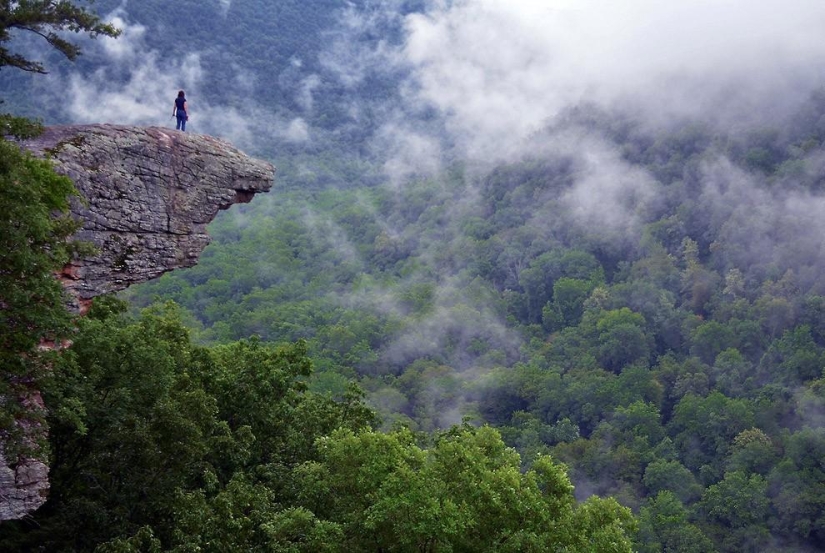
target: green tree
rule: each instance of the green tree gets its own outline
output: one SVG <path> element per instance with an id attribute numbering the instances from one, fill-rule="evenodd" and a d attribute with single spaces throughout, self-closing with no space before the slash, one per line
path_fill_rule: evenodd
<path id="1" fill-rule="evenodd" d="M 203 350 L 191 347 L 186 329 L 181 324 L 174 310 L 156 310 L 132 324 L 108 309 L 97 308 L 79 322 L 73 345 L 56 359 L 51 377 L 44 384 L 44 397 L 50 410 L 51 490 L 48 503 L 35 514 L 37 525 L 27 536 L 29 543 L 55 550 L 68 546 L 83 551 L 116 536 L 129 535 L 169 514 L 169 502 L 177 488 L 194 485 L 205 467 L 212 440 L 219 440 L 223 430 L 215 417 L 217 409 L 215 399 L 205 394 L 197 375 L 210 371 L 212 363 Z"/>
<path id="2" fill-rule="evenodd" d="M 776 519 L 773 523 L 774 527 L 779 533 L 813 540 L 817 543 L 822 543 L 825 538 L 825 474 L 821 461 L 825 458 L 825 431 L 821 427 L 813 428 L 805 427 L 786 438 L 785 449 L 786 457 L 780 461 L 768 476 L 773 509 L 776 514 Z"/>
<path id="3" fill-rule="evenodd" d="M 182 493 L 174 500 L 174 534 L 171 547 L 166 549 L 176 552 L 199 551 L 219 553 L 242 553 L 250 551 L 304 552 L 308 553 L 340 551 L 338 546 L 344 539 L 340 527 L 336 524 L 320 520 L 311 512 L 304 508 L 287 505 L 265 484 L 253 482 L 250 477 L 238 472 L 225 487 L 214 489 L 199 489 Z M 145 550 L 134 539 L 114 541 L 111 546 L 119 545 L 125 549 L 111 551 L 141 553 Z"/>
<path id="4" fill-rule="evenodd" d="M 646 335 L 644 327 L 646 321 L 642 315 L 625 307 L 605 312 L 600 316 L 596 324 L 596 329 L 598 333 L 598 354 L 599 360 L 606 369 L 616 372 L 620 372 L 622 368 L 635 362 L 647 362 L 651 351 L 651 339 Z"/>
<path id="5" fill-rule="evenodd" d="M 773 343 L 766 355 L 766 365 L 764 369 L 776 373 L 774 379 L 793 385 L 813 379 L 821 375 L 823 364 L 823 353 L 821 347 L 817 345 L 812 336 L 810 326 L 803 325 L 784 332 L 782 336 Z"/>
<path id="6" fill-rule="evenodd" d="M 55 174 L 49 161 L 37 159 L 14 144 L 3 140 L 0 144 L 0 209 L 4 215 L 0 220 L 0 322 L 4 330 L 0 338 L 0 353 L 13 356 L 30 351 L 45 337 L 56 337 L 61 330 L 65 332 L 68 316 L 64 304 L 63 288 L 52 274 L 61 269 L 71 258 L 72 246 L 68 239 L 78 227 L 69 214 L 69 196 L 78 194 L 69 178 Z"/>
<path id="7" fill-rule="evenodd" d="M 626 407 L 617 406 L 613 419 L 613 425 L 646 446 L 651 447 L 655 445 L 665 437 L 665 430 L 661 424 L 659 411 L 655 405 L 641 401 L 636 401 Z"/>
<path id="8" fill-rule="evenodd" d="M 741 397 L 748 390 L 755 386 L 752 375 L 752 366 L 745 358 L 738 349 L 732 348 L 720 352 L 716 357 L 714 364 L 711 370 L 711 374 L 715 381 L 716 387 L 726 395 L 734 397 Z"/>
<path id="9" fill-rule="evenodd" d="M 691 523 L 687 511 L 675 494 L 669 491 L 662 491 L 652 498 L 646 506 L 641 509 L 639 521 L 639 532 L 637 540 L 638 549 L 639 553 L 711 553 L 716 551 L 711 541 L 698 527 Z"/>
<path id="10" fill-rule="evenodd" d="M 69 261 L 76 246 L 68 239 L 78 227 L 69 214 L 69 199 L 76 191 L 69 178 L 56 174 L 48 161 L 34 158 L 31 154 L 22 152 L 16 144 L 0 139 L 0 224 L 0 345 L 0 397 L 12 399 L 3 401 L 0 410 L 0 433 L 6 434 L 6 454 L 12 460 L 22 442 L 19 438 L 20 425 L 13 424 L 15 420 L 38 420 L 41 415 L 37 410 L 25 407 L 44 372 L 46 354 L 35 349 L 43 341 L 60 341 L 68 335 L 72 316 L 66 308 L 66 300 L 62 286 L 55 276 Z"/>
<path id="11" fill-rule="evenodd" d="M 674 460 L 657 459 L 649 464 L 645 470 L 643 481 L 651 496 L 667 491 L 674 494 L 681 502 L 689 502 L 698 498 L 702 492 L 702 488 L 696 481 L 692 473 L 678 461 Z"/>
<path id="12" fill-rule="evenodd" d="M 553 285 L 553 301 L 547 303 L 542 312 L 542 322 L 544 327 L 549 330 L 578 324 L 582 316 L 584 303 L 596 285 L 592 282 L 564 277 L 557 280 Z"/>
<path id="13" fill-rule="evenodd" d="M 690 352 L 707 364 L 711 364 L 722 351 L 734 347 L 734 337 L 733 332 L 727 325 L 714 321 L 708 321 L 695 328 L 691 334 L 691 347 Z"/>
<path id="14" fill-rule="evenodd" d="M 458 428 L 439 436 L 429 449 L 420 448 L 409 431 L 402 430 L 390 433 L 338 431 L 318 441 L 320 460 L 306 464 L 296 470 L 301 486 L 301 505 L 322 520 L 336 524 L 345 539 L 338 547 L 340 551 L 557 551 L 566 550 L 602 552 L 630 551 L 630 537 L 634 524 L 628 510 L 619 506 L 615 501 L 592 498 L 578 506 L 573 497 L 573 488 L 562 467 L 546 457 L 539 457 L 527 472 L 521 472 L 519 454 L 505 446 L 497 432 L 488 427 L 478 429 Z"/>
<path id="15" fill-rule="evenodd" d="M 93 38 L 100 36 L 117 37 L 121 32 L 110 24 L 102 22 L 99 17 L 68 0 L 3 0 L 0 4 L 0 68 L 7 66 L 38 73 L 47 73 L 41 62 L 28 59 L 22 54 L 10 51 L 8 44 L 18 31 L 29 32 L 41 37 L 51 46 L 70 60 L 75 60 L 81 51 L 79 46 L 65 38 L 65 32 L 83 33 Z"/>
<path id="16" fill-rule="evenodd" d="M 56 175 L 48 161 L 36 159 L 18 146 L 0 138 L 0 233 L 0 335 L 0 395 L 3 399 L 0 409 L 0 431 L 7 458 L 14 460 L 23 442 L 18 432 L 22 426 L 37 427 L 41 417 L 31 396 L 37 389 L 43 366 L 42 355 L 33 348 L 46 339 L 57 341 L 67 334 L 70 317 L 65 305 L 62 286 L 53 276 L 70 260 L 74 245 L 68 238 L 79 228 L 69 215 L 69 196 L 77 193 L 69 178 Z M 10 51 L 7 45 L 18 31 L 30 32 L 42 37 L 54 48 L 72 60 L 80 53 L 78 46 L 61 36 L 61 31 L 116 37 L 120 31 L 67 0 L 1 0 L 0 5 L 0 69 L 7 66 L 40 73 L 46 72 L 41 64 Z M 0 137 L 30 138 L 42 132 L 41 124 L 7 114 L 0 114 Z M 14 424 L 15 420 L 30 420 L 25 424 Z"/>
<path id="17" fill-rule="evenodd" d="M 732 451 L 727 461 L 727 471 L 741 471 L 747 473 L 757 473 L 765 476 L 778 459 L 776 448 L 769 437 L 761 430 L 757 428 L 751 428 L 740 433 L 734 438 Z"/>
<path id="18" fill-rule="evenodd" d="M 721 477 L 723 461 L 735 438 L 740 432 L 754 427 L 755 415 L 755 408 L 752 402 L 742 399 L 731 399 L 718 392 L 713 392 L 705 398 L 689 394 L 685 395 L 674 408 L 672 418 L 669 423 L 669 432 L 682 452 L 681 462 L 693 471 L 705 470 L 709 479 L 717 474 Z"/>
<path id="19" fill-rule="evenodd" d="M 210 537 L 209 529 L 233 505 L 246 514 L 251 503 L 268 516 L 284 508 L 275 498 L 287 499 L 294 488 L 286 478 L 293 467 L 315 457 L 314 440 L 338 428 L 361 429 L 374 422 L 374 414 L 362 403 L 360 394 L 352 389 L 339 401 L 305 391 L 310 368 L 304 344 L 276 347 L 252 340 L 209 349 L 192 344 L 175 305 L 153 307 L 135 321 L 117 312 L 123 308 L 107 300 L 96 301 L 88 317 L 79 320 L 73 346 L 55 357 L 52 377 L 45 383 L 44 396 L 50 409 L 51 491 L 48 502 L 28 521 L 4 523 L 0 531 L 0 550 L 94 550 L 97 545 L 114 540 L 112 547 L 157 539 L 166 547 L 181 541 L 180 532 L 203 528 L 192 540 Z M 260 538 L 257 529 L 248 543 L 240 532 L 230 543 L 240 552 Z"/>
<path id="20" fill-rule="evenodd" d="M 695 313 L 700 314 L 705 312 L 707 304 L 714 292 L 721 278 L 718 274 L 711 271 L 704 267 L 699 259 L 699 245 L 693 240 L 685 236 L 682 243 L 682 253 L 685 266 L 682 276 L 681 290 L 686 306 Z"/>
<path id="21" fill-rule="evenodd" d="M 753 474 L 749 476 L 741 471 L 727 472 L 723 480 L 707 488 L 700 502 L 700 509 L 706 520 L 714 524 L 712 532 L 721 544 L 724 551 L 745 551 L 754 552 L 763 551 L 765 542 L 770 538 L 766 523 L 770 503 L 767 494 L 767 481 L 762 476 Z"/>

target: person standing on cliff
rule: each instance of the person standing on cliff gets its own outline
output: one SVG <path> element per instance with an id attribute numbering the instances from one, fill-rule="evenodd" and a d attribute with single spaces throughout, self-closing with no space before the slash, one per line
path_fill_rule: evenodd
<path id="1" fill-rule="evenodd" d="M 188 119 L 188 109 L 184 91 L 180 89 L 174 103 L 173 112 L 173 116 L 176 116 L 177 120 L 176 130 L 180 130 L 185 132 L 186 122 Z"/>

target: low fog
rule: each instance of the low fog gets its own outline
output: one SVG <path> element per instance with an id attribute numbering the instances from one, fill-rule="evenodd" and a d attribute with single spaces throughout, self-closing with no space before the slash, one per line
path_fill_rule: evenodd
<path id="1" fill-rule="evenodd" d="M 402 16 L 403 1 L 370 0 L 343 7 L 337 16 L 338 26 L 325 31 L 318 63 L 325 71 L 323 76 L 304 69 L 299 56 L 281 78 L 282 86 L 293 90 L 307 117 L 313 114 L 314 97 L 330 82 L 347 90 L 373 76 L 401 76 L 396 95 L 384 105 L 369 105 L 377 120 L 374 151 L 388 152 L 387 167 L 391 174 L 438 170 L 444 157 L 485 162 L 512 161 L 535 147 L 536 134 L 568 108 L 589 103 L 626 113 L 654 128 L 671 127 L 696 119 L 727 129 L 780 123 L 823 83 L 825 6 L 816 0 L 769 1 L 711 0 L 677 3 L 637 0 L 608 3 L 591 0 L 492 0 L 428 1 L 422 11 Z M 146 39 L 147 22 L 133 22 L 127 3 L 105 17 L 124 31 L 119 39 L 104 38 L 83 44 L 85 51 L 101 58 L 100 68 L 91 75 L 77 71 L 53 75 L 58 89 L 66 92 L 67 101 L 61 103 L 68 120 L 166 125 L 175 91 L 183 87 L 192 99 L 193 131 L 222 135 L 251 147 L 261 135 L 275 135 L 292 142 L 309 142 L 315 130 L 303 118 L 258 109 L 254 100 L 269 93 L 258 85 L 258 76 L 236 59 L 233 82 L 217 82 L 201 62 L 216 52 L 191 50 L 184 39 L 174 53 L 159 52 Z M 207 91 L 227 88 L 250 99 L 246 109 L 202 102 Z M 353 125 L 359 123 L 369 99 L 344 96 Z M 380 36 L 387 28 L 401 29 L 401 39 Z M 220 0 L 215 8 L 226 14 L 232 2 Z"/>
<path id="2" fill-rule="evenodd" d="M 725 127 L 766 124 L 786 116 L 814 89 L 822 85 L 825 47 L 820 35 L 825 21 L 825 4 L 812 0 L 776 1 L 712 0 L 680 3 L 639 0 L 608 2 L 471 0 L 433 3 L 427 13 L 406 17 L 406 41 L 400 56 L 412 69 L 405 96 L 411 104 L 424 103 L 438 108 L 450 136 L 467 156 L 483 159 L 506 159 L 521 152 L 532 134 L 565 109 L 585 102 L 628 111 L 652 126 L 670 126 L 686 119 L 702 119 Z"/>
<path id="3" fill-rule="evenodd" d="M 599 131 L 562 123 L 570 112 L 584 105 L 631 120 L 641 134 L 675 132 L 688 125 L 701 125 L 711 133 L 742 134 L 768 127 L 787 128 L 813 92 L 825 85 L 825 4 L 819 0 L 697 0 L 692 2 L 563 0 L 431 0 L 416 12 L 403 15 L 401 0 L 370 0 L 341 7 L 337 26 L 324 32 L 321 52 L 313 65 L 295 55 L 277 82 L 293 93 L 298 112 L 261 107 L 256 100 L 271 92 L 260 86 L 260 77 L 239 59 L 231 67 L 233 82 L 217 82 L 204 61 L 215 52 L 188 50 L 184 40 L 173 57 L 157 50 L 145 39 L 147 23 L 132 21 L 127 3 L 107 17 L 125 32 L 119 39 L 91 41 L 86 48 L 107 62 L 91 75 L 78 71 L 53 76 L 56 90 L 65 91 L 64 114 L 71 121 L 173 126 L 170 116 L 175 91 L 185 88 L 191 107 L 190 131 L 221 136 L 261 157 L 277 157 L 259 145 L 265 137 L 306 152 L 351 130 L 371 129 L 363 149 L 384 171 L 385 185 L 399 192 L 460 162 L 466 169 L 463 198 L 450 207 L 458 214 L 474 213 L 475 185 L 498 165 L 538 158 L 569 158 L 575 169 L 573 182 L 559 198 L 543 198 L 564 203 L 572 223 L 608 239 L 637 244 L 647 216 L 664 208 L 665 186 Z M 764 175 L 748 173 L 721 156 L 706 161 L 697 172 L 697 200 L 707 215 L 707 225 L 722 225 L 720 237 L 730 245 L 732 266 L 793 267 L 802 288 L 820 290 L 825 261 L 820 243 L 825 200 L 790 185 L 780 190 L 767 187 Z M 435 273 L 437 306 L 416 330 L 382 352 L 389 365 L 437 355 L 447 334 L 467 343 L 478 337 L 507 351 L 518 351 L 521 339 L 507 330 L 500 313 L 475 296 L 466 298 L 457 263 L 427 263 L 427 270 Z M 345 232 L 309 210 L 303 221 L 350 262 L 361 263 Z M 340 91 L 340 107 L 349 117 L 341 129 L 322 129 L 312 123 L 323 94 L 332 89 Z M 339 298 L 343 305 L 368 305 L 379 311 L 403 312 L 389 290 L 371 289 L 370 293 Z M 419 240 L 421 260 L 440 259 L 457 234 L 447 213 L 442 237 Z M 203 100 L 215 87 L 228 87 L 249 100 L 242 109 Z M 396 84 L 392 92 L 374 99 L 358 95 L 365 82 L 390 78 Z M 450 360 L 467 380 L 479 378 L 472 355 L 459 352 Z M 531 226 L 553 232 L 540 202 L 536 203 Z M 402 221 L 378 220 L 389 237 L 404 237 Z M 821 154 L 806 158 L 808 176 L 824 167 Z M 460 305 L 472 306 L 466 321 L 457 316 Z M 231 1 L 220 0 L 221 14 L 230 13 Z M 388 27 L 400 31 L 400 36 L 381 36 Z"/>
<path id="4" fill-rule="evenodd" d="M 617 2 L 468 0 L 455 2 L 431 2 L 426 13 L 407 15 L 404 24 L 407 40 L 388 60 L 408 66 L 409 74 L 401 89 L 409 115 L 403 126 L 393 119 L 382 128 L 381 142 L 408 146 L 385 164 L 390 171 L 415 165 L 423 172 L 447 159 L 463 159 L 482 168 L 539 156 L 573 157 L 578 165 L 576 182 L 561 198 L 582 226 L 602 228 L 614 235 L 639 236 L 639 214 L 655 210 L 662 197 L 662 183 L 626 160 L 611 141 L 600 134 L 555 124 L 571 109 L 587 105 L 628 117 L 644 132 L 676 132 L 690 123 L 723 134 L 742 134 L 770 127 L 789 128 L 813 91 L 825 86 L 825 42 L 820 39 L 825 23 L 825 3 L 805 0 L 788 2 L 731 0 L 672 3 L 642 0 Z M 741 245 L 734 263 L 743 267 L 756 263 L 797 268 L 807 287 L 816 286 L 817 275 L 825 269 L 819 240 L 823 209 L 823 199 L 797 190 L 793 182 L 769 190 L 762 175 L 742 172 L 723 158 L 707 161 L 699 172 L 700 199 L 711 223 L 742 212 L 741 227 L 729 220 L 724 237 Z M 427 108 L 439 112 L 443 135 L 411 132 L 409 120 Z M 814 154 L 805 159 L 808 176 L 822 169 L 821 155 Z M 419 164 L 409 158 L 419 153 Z M 540 205 L 535 218 L 541 221 Z"/>

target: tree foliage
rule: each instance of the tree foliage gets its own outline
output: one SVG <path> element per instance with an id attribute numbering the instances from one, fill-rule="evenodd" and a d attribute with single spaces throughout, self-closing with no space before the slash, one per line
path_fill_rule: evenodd
<path id="1" fill-rule="evenodd" d="M 45 396 L 51 408 L 52 492 L 46 505 L 29 520 L 0 526 L 0 544 L 3 548 L 90 551 L 375 551 L 446 551 L 630 551 L 634 520 L 629 510 L 608 499 L 593 498 L 578 506 L 564 467 L 543 456 L 523 473 L 519 453 L 506 446 L 494 428 L 458 427 L 428 439 L 405 429 L 383 434 L 370 428 L 376 420 L 355 389 L 336 399 L 308 391 L 304 381 L 311 369 L 303 343 L 274 348 L 254 339 L 208 348 L 193 345 L 174 305 L 158 306 L 131 321 L 116 301 L 97 301 L 89 317 L 80 321 L 73 346 L 57 359 Z"/>
<path id="2" fill-rule="evenodd" d="M 811 165 L 824 137 L 804 125 L 785 128 L 763 145 L 760 137 L 697 126 L 653 133 L 617 116 L 583 107 L 568 118 L 613 143 L 625 161 L 658 179 L 657 200 L 646 213 L 634 213 L 638 226 L 619 238 L 595 224 L 583 224 L 558 201 L 575 185 L 575 167 L 552 153 L 500 167 L 480 178 L 465 173 L 458 163 L 439 176 L 391 189 L 352 181 L 347 188 L 330 188 L 286 166 L 286 189 L 277 205 L 261 202 L 251 206 L 236 220 L 230 213 L 212 226 L 217 241 L 198 267 L 166 277 L 128 294 L 143 306 L 155 294 L 176 299 L 192 315 L 194 335 L 208 344 L 229 341 L 254 333 L 277 344 L 304 337 L 318 369 L 309 382 L 310 389 L 342 389 L 345 378 L 356 377 L 386 421 L 400 421 L 416 430 L 442 430 L 466 417 L 495 425 L 508 445 L 516 447 L 527 463 L 549 453 L 568 464 L 572 482 L 596 494 L 609 495 L 640 512 L 664 493 L 673 493 L 684 509 L 688 536 L 698 532 L 718 550 L 785 544 L 788 548 L 822 547 L 819 471 L 804 463 L 818 456 L 812 433 L 819 428 L 825 402 L 822 381 L 825 323 L 818 245 L 804 246 L 789 214 L 770 231 L 761 217 L 710 200 L 700 169 L 707 159 L 724 158 L 751 183 L 744 200 L 765 199 L 763 215 L 789 195 L 820 197 L 822 184 L 809 174 L 780 172 L 786 162 Z M 739 473 L 768 481 L 760 522 L 741 526 L 727 542 L 723 529 L 733 527 L 732 517 L 703 507 Z M 752 235 L 771 242 L 770 259 L 749 240 Z M 822 104 L 812 97 L 810 111 L 823 114 Z M 778 158 L 766 162 L 758 150 L 761 146 Z"/>
<path id="3" fill-rule="evenodd" d="M 10 140 L 31 138 L 43 131 L 40 122 L 7 114 L 0 114 L 0 218 L 0 370 L 0 435 L 6 459 L 15 464 L 19 455 L 42 455 L 45 445 L 36 443 L 39 432 L 26 432 L 26 428 L 38 428 L 42 422 L 37 393 L 46 364 L 43 353 L 35 348 L 48 341 L 56 344 L 69 333 L 70 321 L 62 286 L 55 277 L 77 251 L 91 252 L 89 248 L 69 238 L 80 226 L 69 214 L 69 198 L 77 193 L 70 179 L 56 174 L 48 161 L 35 158 Z M 74 60 L 80 51 L 77 45 L 65 39 L 61 32 L 83 33 L 92 37 L 103 35 L 114 37 L 120 32 L 94 15 L 66 0 L 5 0 L 0 3 L 0 67 L 9 66 L 36 73 L 45 73 L 43 65 L 9 50 L 9 44 L 18 31 L 27 31 L 41 37 L 70 60 Z"/>
<path id="4" fill-rule="evenodd" d="M 79 45 L 65 38 L 66 32 L 81 33 L 93 38 L 100 36 L 117 37 L 121 32 L 110 24 L 102 22 L 98 16 L 69 0 L 3 0 L 0 4 L 0 70 L 4 67 L 14 67 L 28 72 L 47 73 L 42 62 L 29 59 L 24 55 L 10 50 L 10 44 L 18 32 L 32 33 L 46 41 L 50 46 L 70 60 L 74 61 L 81 52 Z"/>
<path id="5" fill-rule="evenodd" d="M 6 456 L 14 460 L 18 447 L 23 446 L 18 434 L 22 427 L 17 421 L 35 419 L 29 423 L 37 422 L 41 415 L 38 410 L 25 407 L 45 369 L 47 355 L 36 348 L 42 341 L 59 341 L 68 335 L 71 328 L 71 316 L 67 308 L 63 288 L 55 276 L 70 259 L 75 245 L 69 239 L 78 226 L 69 214 L 69 197 L 77 193 L 70 179 L 56 174 L 48 161 L 34 158 L 31 154 L 21 151 L 18 144 L 0 138 L 0 263 L 0 394 L 5 399 L 0 410 L 0 428 L 6 439 Z"/>

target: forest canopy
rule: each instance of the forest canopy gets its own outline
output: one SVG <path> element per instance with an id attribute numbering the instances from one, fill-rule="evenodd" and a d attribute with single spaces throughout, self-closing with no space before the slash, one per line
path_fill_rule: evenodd
<path id="1" fill-rule="evenodd" d="M 71 348 L 58 358 L 44 391 L 49 407 L 52 491 L 48 504 L 29 521 L 2 524 L 0 542 L 6 550 L 153 551 L 435 551 L 456 549 L 510 551 L 630 551 L 635 522 L 628 509 L 609 499 L 593 498 L 578 505 L 563 466 L 544 456 L 522 473 L 520 456 L 491 427 L 461 427 L 428 436 L 401 429 L 389 433 L 374 431 L 375 413 L 363 403 L 361 393 L 353 386 L 338 398 L 309 391 L 304 380 L 312 371 L 304 342 L 276 348 L 255 339 L 207 348 L 193 345 L 174 305 L 150 309 L 134 321 L 121 313 L 122 303 L 110 301 L 96 302 L 89 317 L 81 320 Z"/>
<path id="2" fill-rule="evenodd" d="M 214 241 L 195 266 L 123 293 L 126 308 L 107 298 L 77 327 L 74 347 L 54 361 L 54 377 L 43 390 L 50 410 L 55 483 L 50 501 L 32 520 L 0 526 L 0 545 L 110 551 L 218 549 L 331 550 L 503 550 L 772 551 L 815 551 L 825 548 L 825 430 L 825 296 L 822 240 L 825 95 L 821 78 L 821 8 L 813 1 L 778 10 L 737 1 L 686 6 L 628 2 L 566 11 L 502 2 L 350 2 L 180 1 L 186 20 L 158 0 L 123 7 L 115 0 L 96 4 L 123 24 L 128 48 L 87 48 L 75 71 L 55 64 L 62 101 L 18 75 L 0 82 L 17 114 L 36 112 L 50 123 L 99 118 L 151 125 L 183 81 L 204 114 L 200 130 L 232 138 L 278 165 L 278 192 L 221 215 L 209 228 Z"/>
<path id="3" fill-rule="evenodd" d="M 529 467 L 546 454 L 568 465 L 572 482 L 588 495 L 612 496 L 639 514 L 639 547 L 647 551 L 667 550 L 689 539 L 699 550 L 754 551 L 817 548 L 824 537 L 819 506 L 825 475 L 818 467 L 825 333 L 819 248 L 800 228 L 819 228 L 815 213 L 795 201 L 820 202 L 820 181 L 814 167 L 823 137 L 804 125 L 773 133 L 719 135 L 701 126 L 652 135 L 631 121 L 599 110 L 581 109 L 564 124 L 602 129 L 627 164 L 643 168 L 658 181 L 655 202 L 631 204 L 635 224 L 623 228 L 581 221 L 566 202 L 582 169 L 575 158 L 551 154 L 502 166 L 478 179 L 459 164 L 440 176 L 398 190 L 368 185 L 349 189 L 314 187 L 286 167 L 289 187 L 276 202 L 261 201 L 237 214 L 224 216 L 211 227 L 216 240 L 197 267 L 167 276 L 126 294 L 140 306 L 155 297 L 174 298 L 186 312 L 196 340 L 207 344 L 229 342 L 253 334 L 275 344 L 305 339 L 317 369 L 309 388 L 339 394 L 348 378 L 356 377 L 390 429 L 396 422 L 431 433 L 465 420 L 494 425 Z M 730 181 L 723 190 L 707 185 L 708 174 Z M 756 152 L 773 151 L 771 164 L 754 164 Z M 823 110 L 820 95 L 813 95 L 804 110 Z"/>

